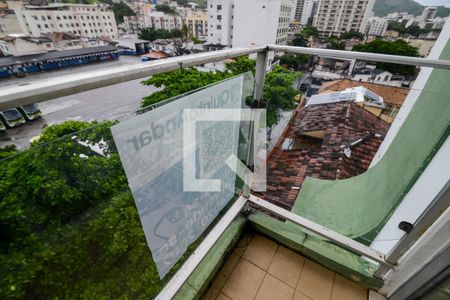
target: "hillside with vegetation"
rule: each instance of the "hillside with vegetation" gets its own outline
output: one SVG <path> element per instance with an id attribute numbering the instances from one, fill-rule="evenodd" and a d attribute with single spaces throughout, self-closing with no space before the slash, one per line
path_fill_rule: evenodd
<path id="1" fill-rule="evenodd" d="M 390 13 L 395 12 L 407 12 L 412 15 L 416 16 L 420 15 L 425 7 L 422 5 L 412 0 L 376 0 L 373 11 L 376 16 L 385 16 Z M 450 8 L 442 6 L 438 6 L 437 17 L 445 17 L 450 15 Z"/>

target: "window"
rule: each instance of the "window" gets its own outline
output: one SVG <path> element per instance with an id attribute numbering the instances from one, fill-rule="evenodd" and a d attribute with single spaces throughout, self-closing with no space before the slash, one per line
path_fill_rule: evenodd
<path id="1" fill-rule="evenodd" d="M 217 25 L 217 29 L 221 29 L 221 25 Z"/>
<path id="2" fill-rule="evenodd" d="M 217 15 L 217 20 L 221 20 L 222 18 L 221 19 L 222 16 L 221 15 Z"/>
<path id="3" fill-rule="evenodd" d="M 44 22 L 46 20 L 45 17 L 46 16 L 41 16 L 41 18 Z"/>
<path id="4" fill-rule="evenodd" d="M 50 20 L 51 18 L 51 16 L 47 16 L 47 19 Z"/>
<path id="5" fill-rule="evenodd" d="M 35 20 L 38 20 L 38 17 L 37 16 L 33 16 L 31 17 Z"/>

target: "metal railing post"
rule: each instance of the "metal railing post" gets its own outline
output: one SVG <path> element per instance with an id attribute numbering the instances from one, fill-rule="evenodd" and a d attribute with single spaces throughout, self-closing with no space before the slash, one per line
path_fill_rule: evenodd
<path id="1" fill-rule="evenodd" d="M 262 100 L 264 87 L 264 83 L 266 70 L 268 54 L 268 50 L 261 52 L 257 52 L 256 65 L 255 80 L 255 84 L 254 99 L 260 101 Z"/>
<path id="2" fill-rule="evenodd" d="M 267 62 L 268 50 L 260 52 L 258 51 L 256 61 L 255 80 L 254 101 L 258 103 L 257 107 L 259 108 L 259 104 L 263 97 L 264 84 Z M 254 147 L 253 132 L 255 124 L 252 122 L 249 129 L 249 140 L 247 154 L 247 167 L 253 171 L 254 162 L 253 155 Z M 247 198 L 250 196 L 251 187 L 247 185 L 244 185 L 243 190 L 243 196 Z"/>

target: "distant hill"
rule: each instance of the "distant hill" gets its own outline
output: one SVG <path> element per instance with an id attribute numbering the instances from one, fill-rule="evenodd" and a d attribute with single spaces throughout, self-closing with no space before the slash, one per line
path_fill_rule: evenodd
<path id="1" fill-rule="evenodd" d="M 421 14 L 425 6 L 422 5 L 412 0 L 376 0 L 373 11 L 376 16 L 385 16 L 389 13 L 396 12 L 407 12 L 415 16 L 417 16 Z M 445 7 L 443 6 L 438 7 L 437 16 L 440 17 L 444 17 L 450 15 L 450 8 Z"/>

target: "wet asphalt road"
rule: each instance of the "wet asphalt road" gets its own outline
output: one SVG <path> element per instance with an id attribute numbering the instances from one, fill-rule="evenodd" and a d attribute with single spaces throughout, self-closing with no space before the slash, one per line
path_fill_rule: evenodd
<path id="1" fill-rule="evenodd" d="M 98 120 L 121 120 L 129 116 L 139 108 L 141 99 L 146 96 L 158 90 L 158 89 L 152 86 L 145 86 L 140 83 L 141 79 L 102 88 L 59 98 L 40 103 L 39 106 L 42 112 L 42 117 L 38 119 L 18 127 L 9 129 L 4 133 L 0 133 L 0 148 L 14 143 L 20 150 L 29 147 L 29 140 L 41 133 L 43 127 L 47 125 L 56 124 L 69 120 L 81 120 L 85 121 Z M 114 67 L 121 65 L 140 63 L 139 57 L 122 56 L 118 61 L 100 63 L 61 70 L 30 75 L 22 79 L 12 78 L 4 80 L 0 80 L 0 88 L 7 86 L 11 86 L 47 78 L 80 72 L 85 72 L 96 69 Z"/>

